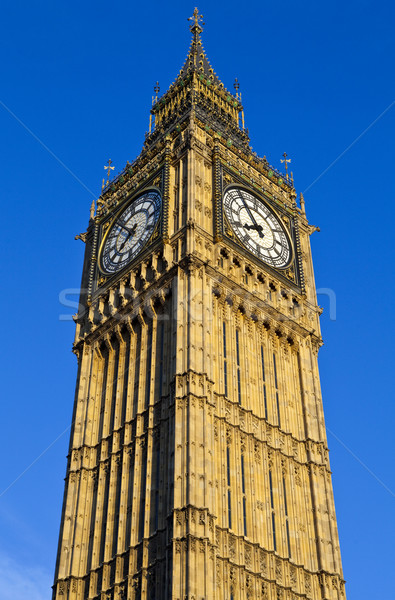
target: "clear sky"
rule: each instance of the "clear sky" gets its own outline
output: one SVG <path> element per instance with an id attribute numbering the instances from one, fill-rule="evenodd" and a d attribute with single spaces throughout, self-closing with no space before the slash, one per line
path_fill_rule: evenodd
<path id="1" fill-rule="evenodd" d="M 69 317 L 76 309 L 61 304 L 62 291 L 79 287 L 84 245 L 73 238 L 87 227 L 90 203 L 99 194 L 105 161 L 112 159 L 117 171 L 139 154 L 147 129 L 153 86 L 158 79 L 163 93 L 175 78 L 184 61 L 191 40 L 187 20 L 195 4 L 172 2 L 44 1 L 6 0 L 2 3 L 0 121 L 2 236 L 2 377 L 0 481 L 0 593 L 2 600 L 49 599 L 56 554 L 77 361 L 70 351 L 75 327 Z M 214 69 L 230 91 L 235 77 L 239 78 L 252 147 L 278 169 L 283 152 L 289 154 L 297 192 L 304 192 L 309 221 L 322 229 L 311 237 L 318 289 L 330 290 L 337 308 L 331 319 L 328 292 L 320 293 L 324 344 L 319 357 L 342 555 L 348 600 L 388 599 L 393 597 L 394 483 L 393 429 L 394 425 L 393 343 L 394 250 L 395 152 L 394 3 L 380 0 L 251 2 L 202 0 L 199 7 L 205 18 L 203 44 Z"/>

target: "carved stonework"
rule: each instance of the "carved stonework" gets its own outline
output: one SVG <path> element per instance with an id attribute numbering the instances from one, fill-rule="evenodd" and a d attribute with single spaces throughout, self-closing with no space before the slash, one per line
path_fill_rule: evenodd
<path id="1" fill-rule="evenodd" d="M 232 560 L 235 558 L 236 554 L 236 539 L 233 535 L 229 536 L 229 555 Z"/>
<path id="2" fill-rule="evenodd" d="M 244 552 L 245 564 L 248 569 L 251 569 L 252 567 L 252 551 L 250 546 L 249 545 L 245 545 Z"/>
<path id="3" fill-rule="evenodd" d="M 309 236 L 312 232 L 302 203 L 297 207 L 293 182 L 252 151 L 237 84 L 228 92 L 209 63 L 201 41 L 203 19 L 196 8 L 189 22 L 193 39 L 186 62 L 168 91 L 155 88 L 149 128 L 140 155 L 107 183 L 91 209 L 88 229 L 81 236 L 86 251 L 74 349 L 78 359 L 78 377 L 69 453 L 54 599 L 87 600 L 210 600 L 286 600 L 345 599 L 319 381 L 317 355 L 320 345 L 319 314 L 314 287 Z M 261 249 L 270 246 L 271 235 L 275 247 L 293 247 L 288 262 L 271 260 Z M 136 200 L 149 190 L 160 195 L 157 206 L 133 212 Z M 102 251 L 110 240 L 111 270 Z M 228 193 L 235 190 L 235 211 L 229 210 Z"/>

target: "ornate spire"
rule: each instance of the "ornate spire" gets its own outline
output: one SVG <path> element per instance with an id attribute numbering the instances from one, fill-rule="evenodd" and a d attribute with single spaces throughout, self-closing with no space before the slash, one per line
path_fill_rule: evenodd
<path id="1" fill-rule="evenodd" d="M 247 147 L 249 143 L 248 133 L 244 127 L 244 117 L 241 96 L 236 85 L 236 94 L 228 91 L 215 73 L 208 59 L 202 44 L 201 35 L 203 28 L 203 17 L 196 7 L 192 16 L 188 19 L 192 38 L 187 57 L 176 79 L 162 97 L 156 98 L 151 110 L 150 129 L 145 143 L 151 145 L 160 135 L 164 135 L 173 129 L 181 130 L 182 124 L 192 114 L 205 126 L 212 129 L 228 140 L 230 144 Z"/>
<path id="2" fill-rule="evenodd" d="M 215 73 L 208 60 L 202 44 L 200 35 L 203 30 L 203 15 L 200 14 L 196 7 L 192 16 L 187 19 L 192 22 L 190 29 L 193 35 L 190 48 L 185 62 L 177 78 L 177 81 L 184 78 L 193 71 L 198 72 L 203 75 L 207 79 L 223 88 L 224 87 Z"/>

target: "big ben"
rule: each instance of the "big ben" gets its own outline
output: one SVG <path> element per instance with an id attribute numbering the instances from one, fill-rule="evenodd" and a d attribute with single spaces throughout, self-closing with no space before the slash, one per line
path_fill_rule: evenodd
<path id="1" fill-rule="evenodd" d="M 74 347 L 78 370 L 53 597 L 57 600 L 345 600 L 345 596 L 317 360 L 318 350 L 322 343 L 309 238 L 314 228 L 307 221 L 303 197 L 298 200 L 293 181 L 251 150 L 240 94 L 228 92 L 211 66 L 203 49 L 201 16 L 196 8 L 191 21 L 192 42 L 184 65 L 167 92 L 153 101 L 149 131 L 139 157 L 104 187 L 83 236 L 86 246 Z"/>

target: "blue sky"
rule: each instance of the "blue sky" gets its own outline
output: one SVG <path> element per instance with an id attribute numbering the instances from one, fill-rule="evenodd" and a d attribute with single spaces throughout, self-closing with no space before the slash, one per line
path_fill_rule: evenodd
<path id="1" fill-rule="evenodd" d="M 191 40 L 187 20 L 195 5 L 182 2 L 129 3 L 17 1 L 2 3 L 0 122 L 2 137 L 0 162 L 2 169 L 2 273 L 3 401 L 1 405 L 0 576 L 4 600 L 49 599 L 56 554 L 77 361 L 70 351 L 74 333 L 73 310 L 58 301 L 62 290 L 79 288 L 84 245 L 73 238 L 86 228 L 91 200 L 99 195 L 104 163 L 111 157 L 117 171 L 139 154 L 148 127 L 149 109 L 155 81 L 164 93 L 183 64 Z M 317 288 L 331 289 L 336 299 L 336 316 L 330 319 L 328 296 L 320 293 L 324 344 L 319 359 L 343 563 L 348 600 L 393 597 L 394 481 L 393 305 L 394 283 L 393 272 L 395 87 L 394 66 L 394 4 L 384 1 L 243 3 L 232 0 L 198 5 L 206 20 L 203 42 L 213 68 L 231 91 L 235 76 L 239 79 L 253 149 L 278 169 L 283 152 L 289 154 L 297 192 L 304 192 L 309 221 L 322 229 L 312 237 Z"/>

